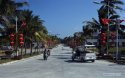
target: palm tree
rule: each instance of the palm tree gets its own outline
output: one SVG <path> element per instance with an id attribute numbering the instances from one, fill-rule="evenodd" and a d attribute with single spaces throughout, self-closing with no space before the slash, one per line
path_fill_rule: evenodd
<path id="1" fill-rule="evenodd" d="M 5 25 L 11 26 L 10 23 L 10 22 L 9 19 L 10 21 L 13 17 L 14 15 L 15 17 L 15 13 L 19 10 L 19 8 L 25 5 L 29 5 L 28 4 L 27 2 L 16 2 L 13 0 L 1 0 L 0 3 L 1 1 L 0 6 L 0 25 L 1 23 L 3 27 L 4 25 L 7 26 Z M 16 13 L 16 15 L 17 15 L 17 14 Z"/>
<path id="2" fill-rule="evenodd" d="M 84 33 L 82 32 L 75 32 L 74 35 L 74 39 L 76 42 L 76 46 L 84 45 L 83 44 L 84 41 L 85 43 L 85 36 L 83 36 L 85 32 Z"/>
<path id="3" fill-rule="evenodd" d="M 12 18 L 15 14 L 17 10 L 21 7 L 28 4 L 26 3 L 28 2 L 16 2 L 13 0 L 0 0 L 0 23 L 3 27 L 6 26 L 11 27 L 10 23 L 11 25 L 12 23 Z M 11 20 L 11 21 L 10 22 L 10 20 Z"/>
<path id="4" fill-rule="evenodd" d="M 17 9 L 21 8 L 19 7 L 24 7 L 22 6 L 29 4 L 26 2 L 16 2 L 13 0 L 0 0 L 0 15 L 4 15 L 2 16 L 7 15 L 13 15 Z"/>
<path id="5" fill-rule="evenodd" d="M 120 17 L 119 14 L 118 16 L 116 10 L 118 10 L 122 11 L 123 9 L 119 6 L 124 4 L 123 1 L 119 0 L 104 0 L 99 2 L 101 3 L 99 4 L 103 4 L 102 5 L 98 11 L 98 13 L 99 21 L 103 29 L 107 30 L 107 29 L 103 22 L 102 23 L 102 18 L 116 19 Z M 114 22 L 110 22 L 111 24 Z"/>
<path id="6" fill-rule="evenodd" d="M 120 10 L 124 10 L 118 5 L 123 5 L 124 3 L 120 0 L 104 0 L 100 2 L 102 5 L 100 9 L 98 10 L 99 12 L 98 11 L 99 19 L 103 18 L 108 18 L 111 14 L 111 16 L 115 14 L 117 14 L 116 9 Z M 100 18 L 100 17 L 101 17 L 102 18 Z"/>
<path id="7" fill-rule="evenodd" d="M 109 35 L 110 35 L 110 32 L 111 30 L 109 30 L 115 27 L 116 28 L 116 26 L 110 24 L 114 24 L 114 21 L 110 22 L 108 26 L 106 26 L 103 24 L 102 20 L 101 20 L 102 18 L 116 19 L 119 18 L 121 16 L 117 15 L 116 9 L 118 9 L 118 10 L 124 10 L 119 5 L 122 5 L 125 4 L 121 0 L 104 0 L 100 2 L 103 4 L 100 9 L 98 10 L 99 20 L 102 26 L 102 29 L 104 32 L 107 32 L 107 46 L 106 46 L 106 49 L 108 54 L 108 49 L 109 49 Z M 111 25 L 111 26 L 110 25 Z M 109 27 L 110 26 L 110 27 Z M 107 30 L 108 29 L 108 30 Z"/>
<path id="8" fill-rule="evenodd" d="M 5 33 L 2 35 L 6 35 L 6 38 L 8 38 L 8 35 L 13 32 L 14 32 L 15 23 L 15 19 L 12 17 L 14 17 L 17 10 L 21 7 L 28 4 L 27 2 L 16 2 L 13 0 L 0 0 L 0 26 L 1 24 L 0 28 L 0 32 Z"/>
<path id="9" fill-rule="evenodd" d="M 93 18 L 92 17 L 92 21 L 88 21 L 84 22 L 87 24 L 83 27 L 84 37 L 87 33 L 88 35 L 92 35 L 92 33 L 98 31 L 96 30 L 101 31 L 99 30 L 104 31 L 106 32 L 107 30 L 107 26 L 104 25 L 102 21 L 102 17 L 103 18 L 115 19 L 120 17 L 121 16 L 117 15 L 116 9 L 120 10 L 124 10 L 119 6 L 117 5 L 123 5 L 124 3 L 122 1 L 118 0 L 104 0 L 100 2 L 102 5 L 100 9 L 98 11 L 99 22 Z M 117 26 L 112 25 L 114 24 L 114 21 L 113 21 L 111 22 L 110 23 L 110 28 L 108 29 L 111 29 Z"/>
<path id="10" fill-rule="evenodd" d="M 86 25 L 83 26 L 83 33 L 85 29 L 91 30 L 93 32 L 87 32 L 91 34 L 91 33 L 96 32 L 102 28 L 102 25 L 99 23 L 101 22 L 99 22 L 94 18 L 92 18 L 92 21 L 86 21 L 82 22 Z"/>
<path id="11" fill-rule="evenodd" d="M 93 32 L 97 32 L 98 29 L 98 31 L 102 31 L 106 32 L 107 30 L 107 26 L 104 25 L 102 21 L 102 18 L 106 18 L 113 19 L 113 20 L 118 18 L 121 16 L 117 15 L 116 9 L 121 10 L 119 11 L 124 10 L 118 5 L 123 5 L 124 3 L 120 0 L 102 0 L 104 1 L 100 1 L 100 2 L 102 5 L 98 11 L 97 10 L 98 13 L 99 21 L 98 21 L 93 18 L 92 17 L 92 21 L 85 21 L 84 23 L 85 25 L 83 27 L 84 36 L 88 37 L 92 35 Z M 110 22 L 109 26 L 110 25 L 110 27 L 109 27 L 110 31 L 114 31 L 115 28 L 116 30 L 116 26 L 114 22 L 115 21 Z M 123 25 L 120 26 L 122 29 L 125 28 L 125 26 Z"/>
<path id="12" fill-rule="evenodd" d="M 33 12 L 29 10 L 25 10 L 23 11 L 22 12 L 22 16 L 24 19 L 27 25 L 25 28 L 25 30 L 23 31 L 25 35 L 25 42 L 29 43 L 27 42 L 29 41 L 31 49 L 31 53 L 29 54 L 32 54 L 32 42 L 36 40 L 36 37 L 39 37 L 35 35 L 36 32 L 41 31 L 46 34 L 47 33 L 47 29 L 46 29 L 44 25 L 43 27 L 43 20 L 42 20 L 37 16 L 35 16 L 31 13 Z M 27 31 L 28 31 L 28 32 L 27 33 Z M 40 33 L 39 32 L 39 34 L 40 34 Z"/>

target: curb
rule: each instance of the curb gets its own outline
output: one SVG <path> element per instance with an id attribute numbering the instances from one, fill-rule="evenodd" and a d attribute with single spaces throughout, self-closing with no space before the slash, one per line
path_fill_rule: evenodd
<path id="1" fill-rule="evenodd" d="M 0 66 L 7 65 L 17 62 L 18 60 L 14 61 L 13 61 L 0 64 Z"/>

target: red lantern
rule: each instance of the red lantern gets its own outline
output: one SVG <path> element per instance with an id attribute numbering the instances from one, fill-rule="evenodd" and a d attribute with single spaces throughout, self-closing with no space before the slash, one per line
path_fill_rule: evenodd
<path id="1" fill-rule="evenodd" d="M 20 34 L 20 37 L 23 37 L 23 34 Z"/>
<path id="2" fill-rule="evenodd" d="M 11 46 L 14 46 L 14 38 L 15 40 L 14 36 L 15 37 L 14 33 L 11 33 L 10 35 L 10 39 L 11 43 L 10 41 Z"/>
<path id="3" fill-rule="evenodd" d="M 14 37 L 11 37 L 10 40 L 13 41 L 14 41 Z"/>
<path id="4" fill-rule="evenodd" d="M 21 26 L 24 27 L 26 27 L 26 22 L 24 21 L 23 20 Z"/>
<path id="5" fill-rule="evenodd" d="M 21 47 L 24 43 L 24 41 L 23 34 L 20 34 L 20 39 L 19 37 L 20 43 Z"/>
<path id="6" fill-rule="evenodd" d="M 20 41 L 21 41 L 25 40 L 24 39 L 22 36 L 20 39 L 19 37 Z"/>
<path id="7" fill-rule="evenodd" d="M 106 40 L 106 37 L 102 37 L 101 40 Z"/>
<path id="8" fill-rule="evenodd" d="M 106 33 L 101 33 L 101 37 L 100 41 L 101 39 L 101 44 L 104 45 L 106 44 Z"/>
<path id="9" fill-rule="evenodd" d="M 23 43 L 25 42 L 20 42 L 21 45 L 25 44 Z"/>
<path id="10" fill-rule="evenodd" d="M 113 36 L 117 35 L 113 32 L 111 32 L 111 35 Z"/>
<path id="11" fill-rule="evenodd" d="M 14 42 L 10 42 L 10 43 L 13 47 L 14 43 Z"/>
<path id="12" fill-rule="evenodd" d="M 102 38 L 104 36 L 106 36 L 106 33 L 101 33 Z"/>
<path id="13" fill-rule="evenodd" d="M 111 34 L 111 38 L 113 42 L 116 36 L 116 33 L 112 32 Z"/>
<path id="14" fill-rule="evenodd" d="M 106 41 L 102 41 L 102 45 L 105 45 L 106 43 Z"/>
<path id="15" fill-rule="evenodd" d="M 12 33 L 9 35 L 12 37 L 16 36 Z"/>

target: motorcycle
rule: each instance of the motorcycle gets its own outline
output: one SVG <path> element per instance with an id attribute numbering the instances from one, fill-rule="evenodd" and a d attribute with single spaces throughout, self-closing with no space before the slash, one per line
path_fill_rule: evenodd
<path id="1" fill-rule="evenodd" d="M 44 60 L 47 60 L 48 56 L 50 56 L 50 50 L 49 49 L 45 49 L 44 53 L 43 51 L 43 56 Z"/>

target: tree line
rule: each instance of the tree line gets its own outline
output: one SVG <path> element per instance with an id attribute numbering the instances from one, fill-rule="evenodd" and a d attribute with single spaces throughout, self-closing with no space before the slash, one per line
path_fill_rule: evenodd
<path id="1" fill-rule="evenodd" d="M 98 49 L 103 50 L 100 48 L 102 48 L 108 51 L 108 49 L 111 47 L 108 45 L 112 45 L 109 42 L 109 38 L 111 35 L 111 33 L 114 33 L 116 36 L 116 31 L 118 28 L 118 32 L 119 34 L 124 36 L 125 35 L 124 28 L 125 30 L 125 25 L 121 23 L 120 24 L 120 25 L 117 29 L 118 24 L 117 26 L 117 21 L 112 21 L 108 22 L 108 25 L 107 25 L 103 22 L 107 22 L 109 20 L 118 20 L 123 16 L 119 17 L 121 16 L 117 13 L 123 12 L 125 11 L 122 7 L 123 4 L 124 6 L 124 2 L 121 0 L 103 0 L 99 2 L 93 2 L 93 3 L 101 5 L 101 7 L 97 10 L 98 18 L 99 19 L 92 18 L 92 20 L 91 21 L 85 20 L 83 23 L 83 31 L 74 33 L 74 36 L 65 37 L 64 40 L 65 43 L 72 47 L 78 46 L 84 44 L 85 44 L 86 40 L 86 39 L 91 38 L 92 38 L 94 32 L 98 32 L 98 40 L 97 38 L 98 46 L 97 44 Z M 106 38 L 105 45 L 104 45 L 100 42 L 102 41 L 101 38 L 101 33 L 105 33 L 106 34 Z M 105 21 L 101 20 L 103 19 L 108 19 Z M 100 53 L 102 52 L 100 51 L 99 51 Z"/>
<path id="2" fill-rule="evenodd" d="M 14 33 L 13 34 L 17 37 L 14 38 L 14 47 L 20 47 L 19 38 L 19 34 L 23 34 L 24 39 L 24 43 L 23 47 L 25 47 L 25 51 L 26 53 L 26 48 L 29 46 L 31 49 L 31 53 L 32 55 L 32 50 L 33 42 L 36 42 L 37 44 L 42 43 L 53 46 L 59 42 L 59 38 L 57 36 L 49 35 L 47 28 L 43 25 L 44 21 L 44 20 L 39 17 L 38 15 L 34 15 L 32 10 L 26 9 L 22 9 L 22 7 L 27 6 L 29 6 L 28 2 L 22 1 L 18 2 L 15 0 L 0 0 L 0 44 L 1 46 L 6 45 L 11 45 L 10 42 L 11 42 L 10 39 L 10 34 Z"/>

